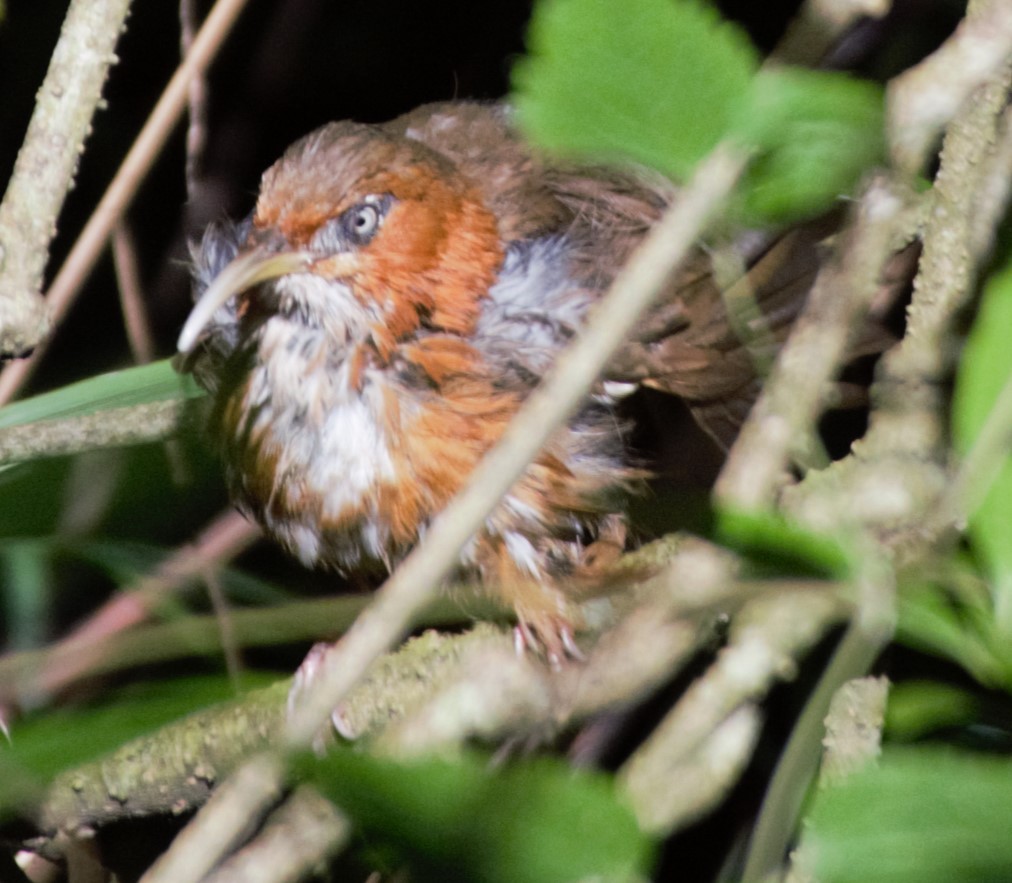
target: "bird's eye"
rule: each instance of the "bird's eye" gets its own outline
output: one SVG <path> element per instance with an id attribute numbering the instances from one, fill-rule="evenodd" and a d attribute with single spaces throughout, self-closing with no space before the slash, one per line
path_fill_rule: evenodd
<path id="1" fill-rule="evenodd" d="M 386 214 L 393 202 L 392 195 L 368 195 L 360 202 L 345 211 L 322 226 L 313 237 L 312 247 L 324 252 L 333 253 L 360 247 L 369 243 L 378 231 Z"/>
<path id="2" fill-rule="evenodd" d="M 385 206 L 384 201 L 378 201 L 374 198 L 367 198 L 367 200 L 349 209 L 343 216 L 343 225 L 345 234 L 349 242 L 359 245 L 364 245 L 371 240 L 379 228 Z"/>

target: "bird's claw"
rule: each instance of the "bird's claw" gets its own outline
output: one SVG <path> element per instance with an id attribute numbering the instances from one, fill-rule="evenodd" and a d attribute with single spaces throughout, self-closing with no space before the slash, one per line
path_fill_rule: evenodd
<path id="1" fill-rule="evenodd" d="M 315 679 L 324 663 L 324 658 L 333 645 L 321 642 L 313 645 L 296 672 L 287 699 L 287 709 L 288 719 L 292 718 L 296 707 Z M 325 727 L 317 733 L 312 742 L 312 748 L 317 755 L 322 756 L 333 743 L 335 733 L 342 738 L 350 741 L 356 739 L 359 735 L 346 719 L 344 705 L 340 704 L 331 712 L 330 719 L 332 729 Z"/>
<path id="2" fill-rule="evenodd" d="M 584 662 L 586 658 L 576 641 L 573 629 L 569 622 L 553 620 L 549 623 L 539 623 L 536 627 L 522 618 L 514 628 L 514 647 L 518 656 L 522 656 L 529 652 L 543 657 L 553 671 L 559 671 L 569 662 Z"/>

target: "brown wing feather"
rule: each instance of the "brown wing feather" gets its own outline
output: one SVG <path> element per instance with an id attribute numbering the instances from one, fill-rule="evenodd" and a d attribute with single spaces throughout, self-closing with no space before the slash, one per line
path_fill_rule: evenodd
<path id="1" fill-rule="evenodd" d="M 572 164 L 535 156 L 512 127 L 509 109 L 499 104 L 458 103 L 425 105 L 385 125 L 387 132 L 410 137 L 443 154 L 471 177 L 498 219 L 504 242 L 563 232 L 574 245 L 572 269 L 583 287 L 603 292 L 630 254 L 677 195 L 677 188 L 664 177 L 647 171 Z M 822 241 L 836 220 L 810 224 L 775 240 L 749 264 L 748 283 L 763 316 L 763 326 L 746 346 L 728 316 L 728 301 L 715 282 L 709 256 L 701 251 L 694 254 L 673 281 L 669 289 L 639 325 L 635 336 L 616 354 L 607 371 L 608 379 L 648 386 L 684 398 L 698 421 L 723 446 L 729 446 L 760 388 L 756 364 L 771 357 L 800 310 L 820 265 Z"/>

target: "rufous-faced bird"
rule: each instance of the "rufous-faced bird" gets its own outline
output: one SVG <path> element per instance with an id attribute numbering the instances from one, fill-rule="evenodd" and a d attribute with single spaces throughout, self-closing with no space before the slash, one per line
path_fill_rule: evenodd
<path id="1" fill-rule="evenodd" d="M 242 222 L 212 225 L 195 251 L 196 303 L 178 343 L 214 400 L 214 424 L 229 487 L 238 507 L 305 564 L 351 573 L 391 568 L 410 550 L 493 445 L 654 222 L 678 195 L 674 184 L 651 172 L 553 160 L 531 149 L 517 132 L 508 106 L 458 102 L 424 106 L 384 125 L 332 122 L 294 143 L 263 176 L 254 212 Z M 554 436 L 465 546 L 459 568 L 517 611 L 521 642 L 539 645 L 553 662 L 576 652 L 572 633 L 581 625 L 574 601 L 601 579 L 602 561 L 626 542 L 625 498 L 646 473 L 628 448 L 628 425 L 615 414 L 616 399 L 643 384 L 682 396 L 703 427 L 724 444 L 731 439 L 758 386 L 753 358 L 731 324 L 707 255 L 701 250 L 685 266 L 577 413 Z M 815 240 L 801 236 L 779 238 L 752 265 L 753 287 L 774 340 L 793 318 L 817 269 Z"/>

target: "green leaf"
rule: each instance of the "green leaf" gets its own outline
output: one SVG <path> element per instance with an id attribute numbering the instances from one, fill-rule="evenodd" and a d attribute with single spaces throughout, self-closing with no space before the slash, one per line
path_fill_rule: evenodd
<path id="1" fill-rule="evenodd" d="M 0 599 L 9 642 L 11 649 L 26 649 L 43 644 L 52 601 L 50 589 L 52 582 L 50 547 L 43 542 L 29 539 L 20 541 L 8 541 L 0 543 L 0 563 L 3 575 Z"/>
<path id="2" fill-rule="evenodd" d="M 858 774 L 844 784 L 818 794 L 806 833 L 816 858 L 815 878 L 826 883 L 980 883 L 1012 879 L 1012 843 L 1007 826 L 1012 814 L 1012 759 L 920 748 L 887 751 L 879 767 Z"/>
<path id="3" fill-rule="evenodd" d="M 743 553 L 766 570 L 777 573 L 806 574 L 831 578 L 846 578 L 853 573 L 852 553 L 838 538 L 812 532 L 774 513 L 743 511 L 724 508 L 717 512 L 715 537 L 717 541 Z"/>
<path id="4" fill-rule="evenodd" d="M 650 166 L 679 181 L 687 178 L 698 161 L 724 139 L 733 139 L 755 155 L 737 199 L 738 215 L 748 224 L 778 224 L 824 211 L 837 199 L 851 191 L 863 171 L 884 158 L 883 95 L 880 87 L 842 74 L 787 68 L 758 71 L 758 56 L 743 32 L 697 0 L 635 0 L 626 4 L 605 0 L 544 0 L 536 8 L 529 35 L 529 55 L 514 68 L 513 87 L 521 125 L 532 140 L 549 150 L 593 160 L 627 159 Z"/>
<path id="5" fill-rule="evenodd" d="M 943 683 L 931 681 L 909 681 L 895 684 L 890 687 L 885 726 L 889 739 L 910 741 L 921 738 L 944 728 L 969 724 L 980 715 L 980 701 L 966 690 Z"/>
<path id="6" fill-rule="evenodd" d="M 187 399 L 203 396 L 203 391 L 191 376 L 178 374 L 171 365 L 171 359 L 157 362 L 97 376 L 0 408 L 0 429 L 42 420 L 79 416 L 134 405 L 174 399 Z"/>
<path id="7" fill-rule="evenodd" d="M 534 141 L 549 149 L 599 159 L 631 158 L 681 180 L 688 176 L 695 164 L 723 138 L 758 66 L 757 53 L 742 30 L 721 20 L 715 11 L 697 0 L 635 0 L 623 3 L 612 0 L 546 0 L 536 6 L 528 37 L 529 56 L 513 68 L 513 97 L 522 127 Z"/>
<path id="8" fill-rule="evenodd" d="M 611 780 L 601 775 L 574 771 L 557 760 L 544 759 L 490 771 L 486 759 L 468 755 L 453 762 L 438 760 L 399 762 L 338 749 L 321 761 L 308 757 L 300 768 L 353 819 L 370 841 L 386 845 L 411 863 L 413 879 L 481 881 L 485 883 L 548 883 L 602 877 L 624 879 L 648 867 L 652 852 L 650 841 L 639 830 L 630 811 L 618 801 Z"/>
<path id="9" fill-rule="evenodd" d="M 921 651 L 948 659 L 960 665 L 983 685 L 1008 689 L 1012 682 L 1012 654 L 1007 643 L 995 634 L 993 614 L 957 601 L 941 587 L 920 583 L 901 585 L 897 640 Z"/>
<path id="10" fill-rule="evenodd" d="M 885 159 L 883 92 L 877 85 L 841 74 L 793 68 L 763 70 L 753 81 L 751 91 L 736 125 L 734 136 L 758 152 L 745 177 L 740 207 L 746 223 L 781 223 L 821 212 L 852 189 L 867 168 Z"/>
<path id="11" fill-rule="evenodd" d="M 1012 264 L 990 279 L 985 287 L 977 317 L 963 353 L 956 379 L 952 413 L 953 431 L 957 450 L 965 456 L 978 441 L 985 424 L 992 416 L 997 422 L 999 436 L 1006 438 L 1006 444 L 980 470 L 989 486 L 969 489 L 971 496 L 983 500 L 970 517 L 969 532 L 975 547 L 985 562 L 996 586 L 997 603 L 1000 610 L 1012 611 L 1012 441 L 1012 384 L 1012 348 L 1007 340 L 1012 326 Z M 1003 622 L 1006 633 L 1012 623 Z"/>

